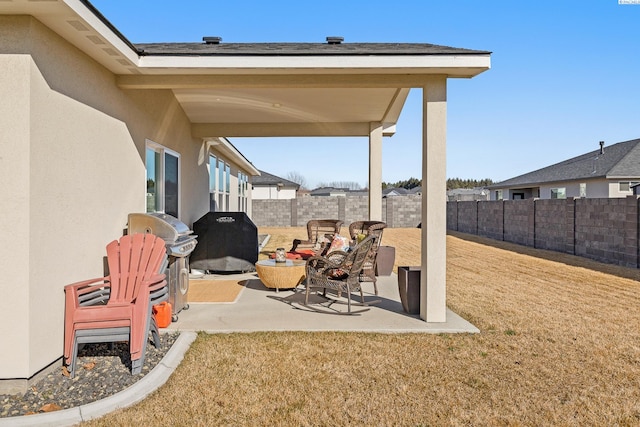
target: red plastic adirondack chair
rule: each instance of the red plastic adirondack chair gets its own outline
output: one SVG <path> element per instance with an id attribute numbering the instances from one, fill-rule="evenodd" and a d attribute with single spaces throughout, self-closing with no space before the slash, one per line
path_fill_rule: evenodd
<path id="1" fill-rule="evenodd" d="M 70 365 L 75 362 L 73 357 L 78 340 L 78 335 L 86 334 L 93 330 L 106 341 L 109 335 L 98 331 L 112 331 L 111 335 L 122 341 L 122 331 L 126 331 L 129 342 L 132 365 L 143 356 L 142 352 L 149 328 L 150 305 L 154 294 L 166 287 L 165 275 L 158 272 L 166 257 L 165 241 L 151 234 L 132 234 L 107 244 L 107 252 L 110 276 L 83 281 L 65 286 L 65 327 L 64 350 L 65 364 Z M 91 299 L 96 295 L 106 295 L 95 290 L 109 288 L 107 304 L 101 305 L 86 305 L 87 298 Z M 72 376 L 75 370 L 71 365 Z"/>

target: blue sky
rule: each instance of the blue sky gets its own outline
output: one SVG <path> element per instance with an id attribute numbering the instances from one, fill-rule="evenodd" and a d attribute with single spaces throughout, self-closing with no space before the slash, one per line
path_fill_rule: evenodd
<path id="1" fill-rule="evenodd" d="M 539 1 L 423 0 L 325 2 L 277 1 L 244 1 L 222 2 L 200 0 L 154 1 L 92 0 L 93 4 L 132 42 L 201 42 L 203 36 L 221 36 L 224 42 L 323 42 L 328 35 L 344 36 L 346 42 L 404 42 L 427 43 L 491 51 L 492 69 L 472 79 L 450 79 L 448 85 L 447 150 L 447 177 L 503 180 L 597 149 L 600 139 L 608 144 L 640 138 L 640 4 L 622 5 L 616 0 L 543 0 Z M 284 177 L 290 172 L 302 174 L 311 188 L 321 182 L 346 181 L 367 185 L 367 138 L 313 138 L 244 139 L 231 138 L 232 143 L 259 169 Z M 399 121 L 396 135 L 383 141 L 383 181 L 390 182 L 421 176 L 421 92 L 412 90 Z M 309 163 L 308 156 L 315 144 L 324 144 L 326 153 L 338 153 L 321 162 Z"/>

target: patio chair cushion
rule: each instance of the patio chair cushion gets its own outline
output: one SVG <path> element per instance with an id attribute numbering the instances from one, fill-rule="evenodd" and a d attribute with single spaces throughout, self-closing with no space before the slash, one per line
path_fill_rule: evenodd
<path id="1" fill-rule="evenodd" d="M 336 234 L 333 239 L 329 248 L 327 254 L 331 253 L 335 251 L 341 251 L 346 252 L 350 249 L 349 240 L 348 238 L 340 235 Z"/>

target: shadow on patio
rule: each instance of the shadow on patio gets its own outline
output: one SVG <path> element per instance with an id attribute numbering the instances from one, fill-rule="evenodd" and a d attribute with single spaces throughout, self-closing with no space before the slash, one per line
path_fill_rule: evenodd
<path id="1" fill-rule="evenodd" d="M 369 306 L 370 310 L 351 315 L 334 315 L 316 311 L 301 304 L 304 299 L 304 286 L 299 286 L 296 292 L 289 290 L 274 291 L 265 287 L 255 273 L 221 276 L 225 280 L 246 280 L 244 290 L 234 303 L 190 303 L 189 309 L 181 311 L 177 322 L 172 323 L 166 330 L 219 332 L 292 331 L 351 331 L 392 333 L 401 332 L 434 333 L 479 333 L 477 328 L 450 310 L 447 310 L 447 321 L 443 323 L 428 323 L 420 319 L 418 315 L 409 315 L 404 312 L 400 302 L 396 275 L 378 277 L 379 296 L 374 295 L 372 284 L 364 283 L 365 301 L 380 301 Z"/>

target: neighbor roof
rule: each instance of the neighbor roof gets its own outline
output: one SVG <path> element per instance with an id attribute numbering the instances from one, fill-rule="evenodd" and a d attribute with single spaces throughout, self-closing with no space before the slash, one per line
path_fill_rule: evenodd
<path id="1" fill-rule="evenodd" d="M 520 186 L 532 186 L 546 183 L 601 178 L 613 179 L 618 178 L 635 178 L 640 177 L 640 139 L 631 140 L 604 147 L 602 155 L 599 149 L 590 152 L 535 171 L 531 172 L 488 186 L 488 188 L 496 188 Z"/>
<path id="2" fill-rule="evenodd" d="M 299 189 L 300 185 L 294 182 L 277 176 L 264 171 L 260 170 L 260 176 L 256 176 L 252 178 L 252 184 L 255 186 L 274 186 L 280 184 L 284 185 L 286 187 L 295 187 L 296 190 Z"/>

